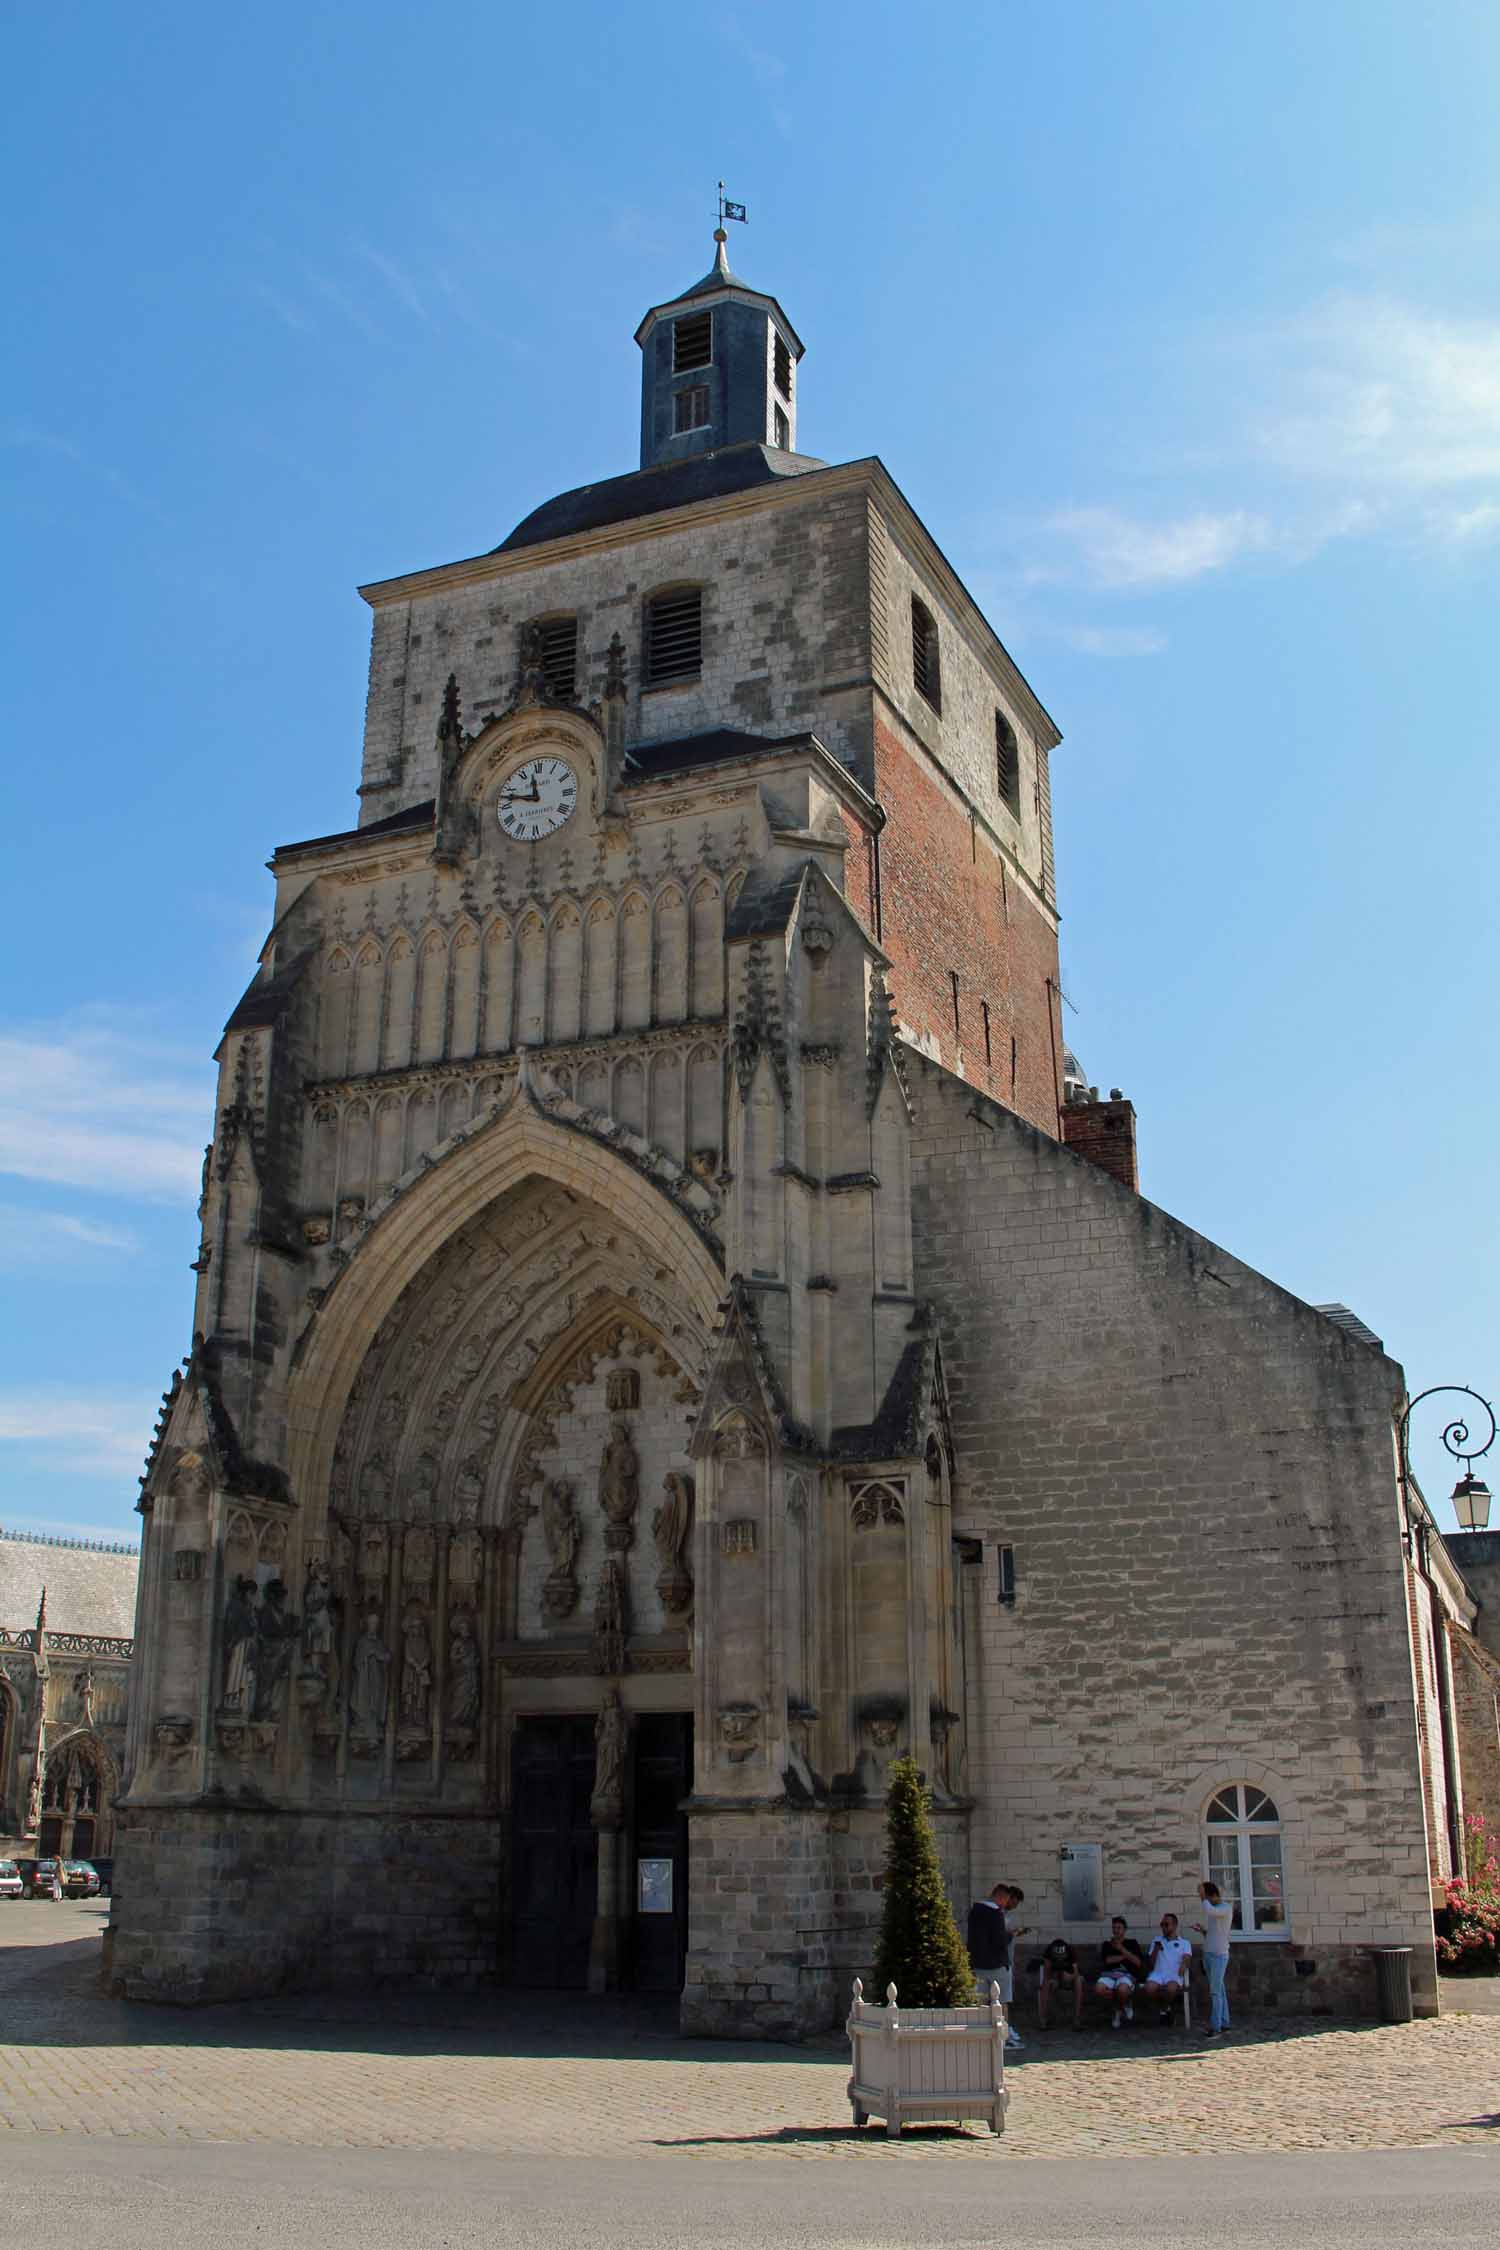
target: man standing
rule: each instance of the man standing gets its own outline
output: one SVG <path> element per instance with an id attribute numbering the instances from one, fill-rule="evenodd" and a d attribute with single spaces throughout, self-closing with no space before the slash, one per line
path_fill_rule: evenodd
<path id="1" fill-rule="evenodd" d="M 1212 2037 L 1228 2030 L 1230 2022 L 1225 1986 L 1230 1946 L 1229 1933 L 1234 1911 L 1233 1904 L 1222 1904 L 1220 1889 L 1215 1883 L 1206 1880 L 1200 1883 L 1199 1892 L 1207 1922 L 1192 1925 L 1203 1938 L 1203 1958 L 1210 1994 L 1210 2016 L 1206 2036 Z"/>
<path id="2" fill-rule="evenodd" d="M 1160 2007 L 1160 2022 L 1164 2024 L 1171 2022 L 1174 2005 L 1180 1998 L 1187 1980 L 1192 1950 L 1190 1941 L 1180 1937 L 1178 1919 L 1174 1914 L 1166 1913 L 1161 1918 L 1159 1936 L 1153 1941 L 1147 1963 L 1147 1974 L 1142 1996 L 1148 2001 L 1155 2001 Z"/>
<path id="3" fill-rule="evenodd" d="M 1020 1887 L 1006 1882 L 997 1883 L 987 1899 L 975 1901 L 970 1908 L 967 1927 L 968 1953 L 982 1999 L 988 1997 L 988 1985 L 993 1980 L 999 1987 L 1001 1998 L 1009 2010 L 1013 1997 L 1012 1940 L 1027 1933 L 1024 1926 L 1011 1930 L 1006 1916 L 1022 1902 L 1024 1894 Z M 1008 2022 L 1006 2044 L 1008 2048 L 1020 2048 L 1024 2044 Z"/>

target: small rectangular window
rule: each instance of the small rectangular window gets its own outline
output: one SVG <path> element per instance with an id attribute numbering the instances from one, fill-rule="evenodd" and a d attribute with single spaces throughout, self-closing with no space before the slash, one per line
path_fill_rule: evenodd
<path id="1" fill-rule="evenodd" d="M 1005 1606 L 1013 1606 L 1016 1596 L 1016 1582 L 1014 1548 L 1009 1544 L 1002 1544 L 997 1547 L 997 1589 L 999 1602 Z"/>
<path id="2" fill-rule="evenodd" d="M 792 391 L 792 361 L 789 348 L 778 333 L 774 340 L 773 354 L 775 387 L 786 400 L 790 401 Z"/>
<path id="3" fill-rule="evenodd" d="M 539 626 L 541 665 L 549 696 L 560 702 L 573 703 L 576 694 L 577 650 L 578 626 L 576 616 L 542 620 Z"/>
<path id="4" fill-rule="evenodd" d="M 695 677 L 701 672 L 702 632 L 702 590 L 694 588 L 657 596 L 648 606 L 646 626 L 645 681 L 648 686 Z"/>
<path id="5" fill-rule="evenodd" d="M 990 1010 L 988 1003 L 981 1002 L 981 1011 L 986 1065 L 988 1069 L 992 1064 L 992 1043 Z"/>
<path id="6" fill-rule="evenodd" d="M 680 318 L 673 325 L 673 373 L 683 373 L 707 366 L 712 363 L 712 313 L 704 313 Z"/>
<path id="7" fill-rule="evenodd" d="M 962 1033 L 960 1006 L 960 982 L 957 972 L 949 971 L 950 979 L 955 1038 L 961 1043 Z"/>
<path id="8" fill-rule="evenodd" d="M 674 435 L 709 426 L 709 392 L 707 386 L 692 386 L 674 394 Z"/>
<path id="9" fill-rule="evenodd" d="M 790 431 L 788 417 L 782 408 L 778 404 L 774 410 L 774 444 L 781 449 L 790 449 Z"/>

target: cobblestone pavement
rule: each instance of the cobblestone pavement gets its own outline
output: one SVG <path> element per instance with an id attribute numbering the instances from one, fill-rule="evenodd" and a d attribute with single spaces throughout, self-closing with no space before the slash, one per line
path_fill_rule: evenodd
<path id="1" fill-rule="evenodd" d="M 1001 2162 L 1033 2158 L 1490 2145 L 1500 2156 L 1500 2018 L 1472 2013 L 1400 2027 L 1319 2025 L 1265 2019 L 1214 2044 L 1174 2031 L 1029 2035 L 1025 2058 L 1012 2072 L 1010 2127 L 998 2143 L 982 2128 L 911 2128 L 901 2144 L 852 2130 L 844 2094 L 847 2049 L 687 2042 L 674 2029 L 672 2008 L 520 1997 L 320 1996 L 179 2011 L 110 2001 L 96 1986 L 102 1908 L 85 1902 L 0 1904 L 0 2133 L 78 2133 L 159 2140 L 467 2150 L 491 2154 L 751 2156 L 763 2149 L 819 2160 Z"/>

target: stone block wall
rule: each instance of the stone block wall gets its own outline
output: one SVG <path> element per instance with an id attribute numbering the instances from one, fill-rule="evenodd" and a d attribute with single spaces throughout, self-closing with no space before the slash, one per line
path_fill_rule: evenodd
<path id="1" fill-rule="evenodd" d="M 1482 1815 L 1492 1835 L 1500 1844 L 1500 1657 L 1493 1656 L 1475 1637 L 1450 1623 L 1448 1630 L 1453 1693 L 1454 1716 L 1464 1813 Z"/>
<path id="2" fill-rule="evenodd" d="M 708 2036 L 794 2038 L 843 2022 L 857 1975 L 870 1995 L 882 1908 L 886 1842 L 884 1805 L 797 1808 L 762 1804 L 690 1807 L 690 1945 L 682 2011 L 683 2029 Z M 933 1815 L 939 1854 L 960 1930 L 968 1908 L 968 1813 L 964 1808 L 938 1808 Z"/>
<path id="3" fill-rule="evenodd" d="M 391 1983 L 468 1989 L 495 1980 L 499 1938 L 499 1824 L 495 1819 L 328 1815 L 249 1807 L 191 1810 L 137 1804 L 117 1815 L 114 1927 L 106 1970 L 110 1987 L 124 1997 L 189 2004 L 296 1989 Z"/>
<path id="4" fill-rule="evenodd" d="M 1400 1369 L 1175 1220 L 931 1065 L 912 1057 L 914 1226 L 919 1292 L 937 1305 L 955 1427 L 954 1531 L 982 1545 L 970 1669 L 969 1760 L 976 1865 L 1008 1872 L 1025 1886 L 1031 1927 L 1093 1944 L 1104 1926 L 1061 1923 L 1060 1846 L 1095 1841 L 1104 1848 L 1106 1907 L 1148 1932 L 1167 1907 L 1189 1922 L 1203 1863 L 1202 1815 L 1216 1788 L 1245 1781 L 1272 1795 L 1281 1817 L 1288 1939 L 1236 1947 L 1257 1990 L 1300 2005 L 1299 1953 L 1351 1998 L 1367 1984 L 1364 1946 L 1411 1944 L 1420 2006 L 1436 2005 L 1427 1857 L 1392 1446 Z M 1015 1598 L 999 1599 L 1000 1547 L 1010 1548 Z"/>
<path id="5" fill-rule="evenodd" d="M 603 693 L 609 642 L 617 631 L 625 644 L 630 697 L 627 742 L 655 742 L 723 726 L 770 736 L 812 728 L 834 754 L 855 767 L 868 766 L 868 741 L 860 737 L 851 685 L 868 679 L 868 559 L 865 502 L 858 487 L 833 495 L 814 474 L 758 508 L 704 512 L 693 522 L 648 519 L 584 552 L 521 551 L 475 564 L 475 576 L 377 605 L 373 630 L 365 738 L 362 818 L 377 819 L 434 795 L 437 776 L 436 730 L 445 680 L 456 673 L 468 728 L 508 703 L 517 673 L 520 629 L 530 619 L 561 613 L 578 615 L 578 702 L 589 705 Z M 660 688 L 642 686 L 642 640 L 646 601 L 660 588 L 695 584 L 703 587 L 703 664 L 700 678 Z"/>

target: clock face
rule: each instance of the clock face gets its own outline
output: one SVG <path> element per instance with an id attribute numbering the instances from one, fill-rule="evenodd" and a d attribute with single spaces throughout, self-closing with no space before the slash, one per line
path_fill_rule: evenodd
<path id="1" fill-rule="evenodd" d="M 566 760 L 555 756 L 544 756 L 529 760 L 511 774 L 500 792 L 497 809 L 501 827 L 506 834 L 515 840 L 534 841 L 555 832 L 570 818 L 577 806 L 577 776 Z"/>

